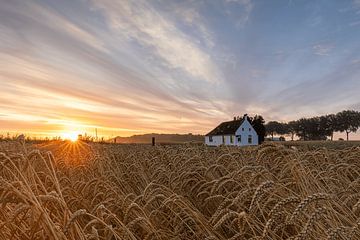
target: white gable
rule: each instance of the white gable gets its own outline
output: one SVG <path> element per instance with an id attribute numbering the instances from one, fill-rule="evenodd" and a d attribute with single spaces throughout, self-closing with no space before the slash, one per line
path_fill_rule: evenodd
<path id="1" fill-rule="evenodd" d="M 235 135 L 239 135 L 245 133 L 255 133 L 257 136 L 257 134 L 255 130 L 248 120 L 247 118 L 246 118 L 237 130 L 235 134 Z"/>
<path id="2" fill-rule="evenodd" d="M 253 127 L 250 123 L 246 117 L 245 119 L 235 133 L 231 134 L 224 135 L 206 136 L 205 139 L 205 144 L 211 146 L 227 145 L 242 146 L 258 145 L 258 135 Z"/>

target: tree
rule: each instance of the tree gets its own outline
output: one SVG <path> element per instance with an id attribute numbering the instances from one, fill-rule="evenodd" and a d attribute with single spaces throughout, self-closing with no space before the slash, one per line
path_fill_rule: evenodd
<path id="1" fill-rule="evenodd" d="M 307 135 L 309 140 L 326 140 L 329 133 L 327 129 L 327 123 L 326 119 L 319 117 L 313 117 L 307 119 L 307 126 L 306 124 L 307 131 Z"/>
<path id="2" fill-rule="evenodd" d="M 327 129 L 327 123 L 324 118 L 323 120 L 321 117 L 314 117 L 310 118 L 302 118 L 296 121 L 291 122 L 291 131 L 295 133 L 300 139 L 305 141 L 308 140 L 326 140 L 327 136 L 329 135 L 329 131 Z"/>
<path id="3" fill-rule="evenodd" d="M 288 134 L 291 136 L 291 140 L 293 140 L 296 134 L 301 140 L 326 140 L 329 136 L 332 141 L 334 132 L 338 131 L 342 132 L 346 132 L 347 140 L 349 140 L 349 134 L 352 132 L 356 132 L 360 127 L 360 112 L 352 110 L 347 110 L 334 114 L 330 114 L 318 117 L 304 118 L 295 121 L 291 121 L 287 123 L 281 123 L 274 121 L 268 122 L 266 125 L 266 134 L 272 137 L 276 134 L 282 135 L 283 134 Z"/>
<path id="4" fill-rule="evenodd" d="M 298 121 L 291 121 L 287 123 L 287 133 L 291 135 L 291 139 L 293 142 L 294 138 L 294 137 L 296 133 L 296 129 L 298 128 L 298 123 L 299 125 Z"/>
<path id="5" fill-rule="evenodd" d="M 302 118 L 296 121 L 295 130 L 297 136 L 302 140 L 304 140 L 304 141 L 308 139 L 307 135 L 308 127 L 308 120 L 306 118 Z"/>
<path id="6" fill-rule="evenodd" d="M 274 134 L 285 134 L 286 132 L 286 128 L 285 130 L 284 124 L 276 121 L 270 121 L 265 125 L 266 131 L 266 135 L 271 135 L 273 141 Z"/>
<path id="7" fill-rule="evenodd" d="M 249 118 L 250 122 L 257 133 L 259 138 L 258 140 L 260 145 L 263 142 L 266 134 L 265 121 L 261 115 L 256 115 L 252 118 Z"/>
<path id="8" fill-rule="evenodd" d="M 284 135 L 289 133 L 289 131 L 287 123 L 280 123 L 280 125 L 276 133 L 280 135 Z"/>
<path id="9" fill-rule="evenodd" d="M 360 126 L 360 116 L 359 118 L 360 113 L 356 111 L 350 110 L 346 110 L 336 114 L 336 118 L 337 122 L 336 130 L 342 132 L 346 132 L 347 140 L 348 142 L 349 138 L 349 134 L 352 132 L 356 132 Z"/>
<path id="10" fill-rule="evenodd" d="M 330 137 L 330 138 L 332 142 L 334 135 L 335 130 L 336 132 L 336 126 L 337 122 L 336 119 L 336 115 L 334 114 L 327 114 L 329 115 L 321 116 L 320 119 L 320 126 L 322 133 L 326 136 Z"/>

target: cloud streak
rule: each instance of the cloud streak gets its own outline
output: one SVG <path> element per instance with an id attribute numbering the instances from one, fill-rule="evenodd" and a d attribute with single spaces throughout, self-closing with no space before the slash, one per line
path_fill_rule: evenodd
<path id="1" fill-rule="evenodd" d="M 319 114 L 359 105 L 356 92 L 360 90 L 358 64 L 360 57 L 358 44 L 359 34 L 355 32 L 357 17 L 353 12 L 341 12 L 329 19 L 327 14 L 319 12 L 321 23 L 308 28 L 308 21 L 299 22 L 304 16 L 314 20 L 314 14 L 307 14 L 307 10 L 313 6 L 278 5 L 270 11 L 266 1 L 253 2 L 249 0 L 217 1 L 139 1 L 82 0 L 65 2 L 53 0 L 39 1 L 26 1 L 15 0 L 2 2 L 0 9 L 0 117 L 1 131 L 22 132 L 55 135 L 68 130 L 76 129 L 91 132 L 98 127 L 99 133 L 107 136 L 154 132 L 205 133 L 219 122 L 247 112 L 251 114 L 262 114 L 269 120 L 291 119 L 312 114 Z M 331 25 L 333 17 L 341 27 L 334 30 Z M 338 9 L 349 9 L 354 4 L 342 4 Z M 291 12 L 284 16 L 272 11 Z"/>
<path id="2" fill-rule="evenodd" d="M 216 65 L 211 61 L 211 57 L 197 45 L 194 42 L 190 37 L 180 31 L 167 19 L 158 14 L 146 1 L 131 1 L 119 2 L 107 0 L 103 1 L 93 1 L 94 6 L 102 11 L 110 26 L 114 34 L 121 38 L 132 40 L 150 50 L 156 56 L 161 60 L 163 65 L 169 69 L 179 69 L 191 76 L 208 82 L 215 83 L 221 81 L 221 76 L 217 69 Z M 191 20 L 188 15 L 189 22 Z"/>

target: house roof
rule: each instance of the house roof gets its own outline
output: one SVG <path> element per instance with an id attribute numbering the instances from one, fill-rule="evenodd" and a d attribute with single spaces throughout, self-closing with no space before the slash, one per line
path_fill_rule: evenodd
<path id="1" fill-rule="evenodd" d="M 244 118 L 243 118 L 239 120 L 227 121 L 229 122 L 224 122 L 217 126 L 217 127 L 207 134 L 206 135 L 206 136 L 215 135 L 224 135 L 235 134 L 235 133 L 240 126 L 241 126 L 244 121 Z"/>

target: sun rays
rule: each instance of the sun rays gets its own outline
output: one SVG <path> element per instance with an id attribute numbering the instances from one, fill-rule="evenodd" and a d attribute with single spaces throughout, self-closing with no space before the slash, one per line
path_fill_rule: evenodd
<path id="1" fill-rule="evenodd" d="M 70 138 L 62 141 L 52 141 L 45 143 L 36 145 L 38 147 L 45 150 L 50 151 L 57 155 L 61 161 L 65 164 L 69 166 L 76 166 L 83 165 L 91 160 L 91 156 L 94 152 L 92 146 L 87 143 L 77 138 L 73 142 Z"/>
<path id="2" fill-rule="evenodd" d="M 69 132 L 66 132 L 62 133 L 62 138 L 65 140 L 70 140 L 72 142 L 76 142 L 78 140 L 79 132 L 73 131 Z"/>

